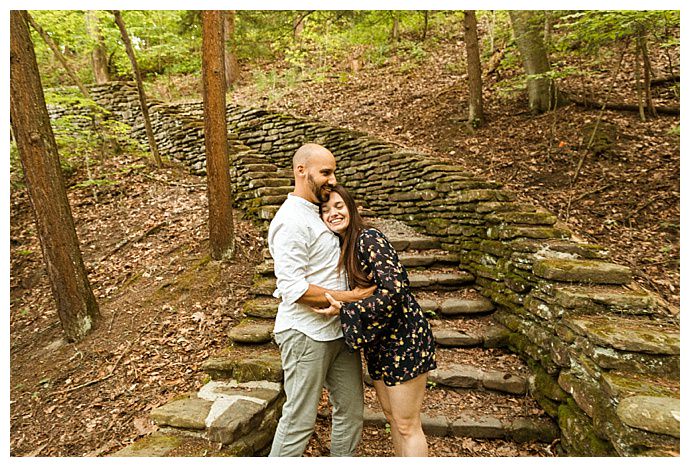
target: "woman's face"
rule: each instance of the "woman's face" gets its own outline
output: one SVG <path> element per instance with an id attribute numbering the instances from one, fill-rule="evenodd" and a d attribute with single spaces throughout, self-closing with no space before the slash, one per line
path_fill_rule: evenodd
<path id="1" fill-rule="evenodd" d="M 322 204 L 321 211 L 321 215 L 322 219 L 330 230 L 339 235 L 343 233 L 348 226 L 350 221 L 350 214 L 341 196 L 335 192 L 331 192 L 328 201 Z"/>

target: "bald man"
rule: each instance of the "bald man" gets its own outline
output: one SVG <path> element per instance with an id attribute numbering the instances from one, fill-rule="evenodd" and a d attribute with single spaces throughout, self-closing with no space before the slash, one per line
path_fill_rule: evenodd
<path id="1" fill-rule="evenodd" d="M 275 339 L 280 348 L 284 377 L 284 389 L 287 397 L 269 456 L 301 456 L 314 430 L 318 407 L 324 387 L 328 388 L 332 409 L 331 456 L 353 456 L 361 436 L 363 415 L 363 391 L 360 353 L 351 353 L 345 345 L 338 316 L 327 316 L 315 312 L 313 308 L 327 308 L 330 304 L 324 293 L 330 293 L 335 300 L 352 302 L 370 296 L 374 288 L 348 291 L 346 279 L 337 266 L 340 253 L 338 237 L 326 227 L 319 216 L 319 203 L 327 201 L 331 190 L 336 183 L 336 160 L 332 153 L 322 146 L 310 143 L 299 148 L 292 159 L 296 187 L 277 212 L 270 225 L 268 235 L 269 249 L 274 260 L 274 270 L 277 281 L 274 296 L 281 298 L 274 329 Z"/>

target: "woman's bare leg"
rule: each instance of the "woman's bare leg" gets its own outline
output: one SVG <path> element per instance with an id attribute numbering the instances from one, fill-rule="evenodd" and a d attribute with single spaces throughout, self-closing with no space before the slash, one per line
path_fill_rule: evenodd
<path id="1" fill-rule="evenodd" d="M 397 457 L 401 456 L 401 440 L 393 417 L 386 387 L 382 380 L 373 380 L 373 384 L 376 391 L 377 397 L 382 408 L 382 410 L 390 426 L 392 440 L 395 456 Z"/>
<path id="2" fill-rule="evenodd" d="M 425 436 L 422 429 L 421 418 L 421 409 L 426 385 L 427 375 L 426 373 L 396 386 L 385 386 L 381 381 L 379 386 L 374 386 L 380 395 L 379 387 L 385 392 L 388 407 L 391 417 L 391 431 L 398 434 L 393 436 L 395 446 L 396 436 L 400 447 L 396 455 L 408 457 L 428 457 L 428 448 Z M 380 402 L 383 397 L 379 396 Z"/>

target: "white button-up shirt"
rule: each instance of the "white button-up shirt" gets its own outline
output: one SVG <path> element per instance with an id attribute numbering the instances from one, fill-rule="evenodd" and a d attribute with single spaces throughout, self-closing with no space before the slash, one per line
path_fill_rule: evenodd
<path id="1" fill-rule="evenodd" d="M 296 302 L 308 289 L 310 284 L 333 290 L 347 290 L 345 275 L 338 272 L 338 263 L 340 252 L 338 237 L 328 229 L 320 217 L 318 206 L 298 196 L 288 194 L 288 198 L 277 212 L 269 227 L 268 236 L 269 249 L 274 261 L 274 271 L 277 281 L 274 296 L 283 299 L 279 305 L 274 328 L 275 333 L 291 329 L 297 330 L 318 341 L 329 341 L 342 337 L 339 316 L 327 317 L 317 314 L 309 307 Z"/>

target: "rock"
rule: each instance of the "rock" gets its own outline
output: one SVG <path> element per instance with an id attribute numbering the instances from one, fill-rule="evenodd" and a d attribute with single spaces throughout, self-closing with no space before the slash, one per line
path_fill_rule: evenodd
<path id="1" fill-rule="evenodd" d="M 242 323 L 230 329 L 229 334 L 230 339 L 234 342 L 244 344 L 263 344 L 271 341 L 274 324 L 272 323 L 266 323 L 248 322 L 246 323 Z"/>
<path id="2" fill-rule="evenodd" d="M 482 333 L 484 345 L 485 348 L 503 348 L 507 347 L 510 334 L 510 330 L 501 324 L 496 324 L 482 329 Z"/>
<path id="3" fill-rule="evenodd" d="M 364 411 L 364 425 L 367 426 L 380 427 L 384 427 L 388 424 L 387 420 L 382 412 L 375 412 L 365 406 Z"/>
<path id="4" fill-rule="evenodd" d="M 445 386 L 463 388 L 479 388 L 483 375 L 482 370 L 470 365 L 455 364 L 443 369 L 436 369 L 429 372 L 429 381 Z"/>
<path id="5" fill-rule="evenodd" d="M 437 343 L 442 346 L 455 347 L 469 347 L 476 346 L 482 343 L 482 339 L 476 336 L 471 336 L 463 332 L 447 329 L 439 329 L 435 330 L 431 330 Z"/>
<path id="6" fill-rule="evenodd" d="M 276 278 L 262 278 L 254 281 L 252 288 L 252 292 L 257 295 L 268 296 L 272 296 L 274 291 L 276 290 Z"/>
<path id="7" fill-rule="evenodd" d="M 229 444 L 241 436 L 258 427 L 261 422 L 265 405 L 246 399 L 233 400 L 226 409 L 216 418 L 210 422 L 207 431 L 209 440 L 220 443 L 224 445 Z"/>
<path id="8" fill-rule="evenodd" d="M 537 441 L 545 443 L 550 443 L 561 436 L 558 426 L 550 419 L 532 419 L 524 417 L 520 417 L 512 421 L 506 428 L 510 438 L 517 442 L 524 442 Z"/>
<path id="9" fill-rule="evenodd" d="M 419 299 L 417 301 L 420 306 L 424 312 L 429 312 L 427 311 L 436 312 L 438 311 L 440 307 L 438 302 L 434 300 L 430 299 Z"/>
<path id="10" fill-rule="evenodd" d="M 139 439 L 126 447 L 110 455 L 110 457 L 164 457 L 169 453 L 181 445 L 186 437 L 181 436 L 176 434 L 172 434 L 156 432 Z"/>
<path id="11" fill-rule="evenodd" d="M 445 436 L 450 432 L 450 428 L 449 420 L 445 416 L 441 416 L 431 417 L 425 414 L 421 414 L 422 427 L 425 434 L 429 436 Z"/>
<path id="12" fill-rule="evenodd" d="M 655 433 L 670 435 L 676 438 L 680 438 L 680 399 L 676 398 L 644 396 L 632 396 L 621 401 L 616 408 L 616 413 L 626 425 Z"/>
<path id="13" fill-rule="evenodd" d="M 483 388 L 514 394 L 525 394 L 527 390 L 527 380 L 523 377 L 500 371 L 489 371 L 483 370 L 482 382 Z"/>
<path id="14" fill-rule="evenodd" d="M 248 358 L 238 358 L 231 356 L 223 356 L 211 357 L 202 364 L 202 369 L 214 379 L 234 379 L 240 382 L 262 381 L 281 382 L 283 375 L 282 365 L 280 355 L 260 355 L 260 356 Z"/>
<path id="15" fill-rule="evenodd" d="M 468 299 L 460 299 L 452 298 L 444 301 L 440 306 L 440 314 L 447 316 L 454 316 L 466 314 L 474 314 L 490 312 L 494 310 L 494 306 L 492 302 L 484 298 L 470 300 Z"/>
<path id="16" fill-rule="evenodd" d="M 624 351 L 637 352 L 659 355 L 680 355 L 680 334 L 678 329 L 668 326 L 662 326 L 653 322 L 623 318 L 616 316 L 606 317 L 608 316 L 596 317 L 588 317 L 568 318 L 564 320 L 565 324 L 576 332 L 587 337 L 593 344 L 612 348 Z"/>
<path id="17" fill-rule="evenodd" d="M 589 260 L 547 259 L 538 259 L 534 261 L 533 270 L 534 274 L 545 279 L 567 282 L 579 282 L 597 284 L 628 284 L 632 279 L 632 272 L 628 267 L 615 264 Z"/>
<path id="18" fill-rule="evenodd" d="M 429 266 L 435 263 L 435 257 L 430 255 L 417 254 L 409 253 L 399 255 L 399 259 L 402 265 L 408 268 L 414 267 Z"/>
<path id="19" fill-rule="evenodd" d="M 170 426 L 178 428 L 193 430 L 203 430 L 207 427 L 205 421 L 211 409 L 213 402 L 195 397 L 191 397 L 173 401 L 160 407 L 155 408 L 151 412 L 151 417 L 158 426 Z"/>
<path id="20" fill-rule="evenodd" d="M 278 300 L 271 301 L 249 300 L 243 304 L 243 311 L 247 316 L 265 319 L 275 319 L 277 312 L 279 303 Z"/>
<path id="21" fill-rule="evenodd" d="M 553 288 L 554 297 L 557 304 L 569 309 L 577 309 L 580 314 L 584 311 L 593 313 L 605 311 L 632 314 L 649 314 L 654 312 L 657 306 L 655 297 L 645 292 L 626 290 L 619 287 L 593 287 L 562 286 Z"/>
<path id="22" fill-rule="evenodd" d="M 505 437 L 506 433 L 501 421 L 494 417 L 486 415 L 476 415 L 469 413 L 463 413 L 457 419 L 452 422 L 450 427 L 451 431 L 454 436 L 475 438 L 492 439 L 497 439 Z"/>

